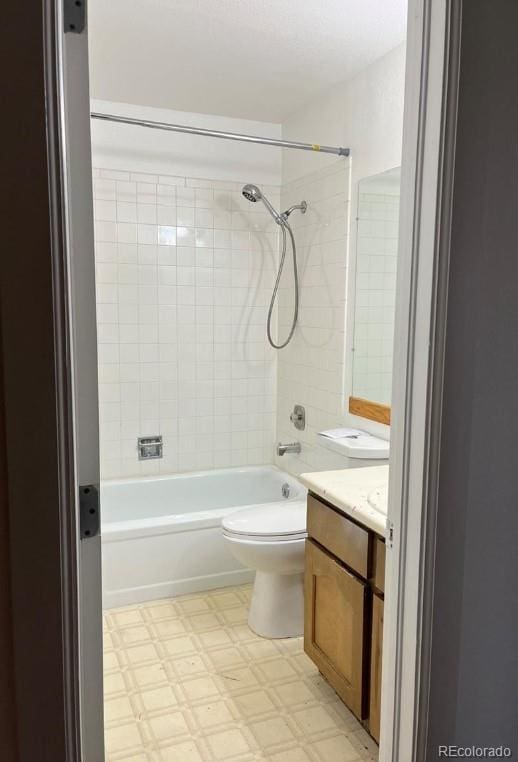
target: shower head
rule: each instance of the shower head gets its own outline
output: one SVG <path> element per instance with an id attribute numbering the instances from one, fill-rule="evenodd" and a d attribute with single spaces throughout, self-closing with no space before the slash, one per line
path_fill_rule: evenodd
<path id="1" fill-rule="evenodd" d="M 261 200 L 269 212 L 278 224 L 282 224 L 283 221 L 281 216 L 275 209 L 264 195 L 259 187 L 253 184 L 246 184 L 242 189 L 242 195 L 249 201 L 255 203 Z"/>
<path id="2" fill-rule="evenodd" d="M 260 189 L 255 185 L 251 184 L 247 184 L 243 186 L 242 192 L 243 196 L 249 201 L 254 203 L 262 199 L 262 194 Z"/>

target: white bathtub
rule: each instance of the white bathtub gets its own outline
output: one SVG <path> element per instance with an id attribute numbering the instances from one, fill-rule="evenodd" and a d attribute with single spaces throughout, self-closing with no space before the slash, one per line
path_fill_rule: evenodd
<path id="1" fill-rule="evenodd" d="M 271 466 L 261 466 L 200 472 L 148 478 L 107 481 L 101 485 L 103 583 L 103 600 L 106 608 L 248 582 L 254 573 L 239 565 L 227 550 L 222 538 L 221 521 L 224 516 L 246 506 L 277 502 L 281 511 L 287 500 L 305 500 L 306 490 L 295 478 Z M 282 486 L 289 484 L 290 497 L 282 497 Z"/>

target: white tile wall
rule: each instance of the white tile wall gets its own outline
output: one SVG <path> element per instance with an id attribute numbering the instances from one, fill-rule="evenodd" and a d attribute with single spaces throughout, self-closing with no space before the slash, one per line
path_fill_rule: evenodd
<path id="1" fill-rule="evenodd" d="M 358 207 L 357 262 L 355 301 L 353 376 L 353 395 L 386 404 L 391 401 L 393 341 L 398 237 L 399 203 L 399 192 L 392 187 L 391 191 L 373 193 L 360 191 Z"/>
<path id="2" fill-rule="evenodd" d="M 102 478 L 109 478 L 271 462 L 275 433 L 276 357 L 265 341 L 265 322 L 278 257 L 278 230 L 262 205 L 252 205 L 241 196 L 241 183 L 142 174 L 100 169 L 94 170 L 94 184 L 100 399 L 101 461 Z M 137 458 L 137 436 L 163 434 L 164 459 L 140 463 Z M 279 187 L 264 187 L 274 204 L 279 204 Z"/>
<path id="3" fill-rule="evenodd" d="M 318 431 L 338 425 L 343 418 L 345 393 L 344 386 L 345 330 L 349 200 L 349 182 L 350 162 L 340 159 L 330 166 L 286 184 L 282 189 L 281 207 L 285 208 L 306 199 L 309 208 L 304 216 L 295 211 L 290 218 L 297 242 L 301 291 L 299 323 L 292 342 L 278 353 L 278 380 L 277 435 L 283 441 L 301 440 L 302 445 L 301 455 L 286 455 L 276 459 L 279 466 L 293 473 L 330 468 L 344 468 L 344 459 L 321 446 L 316 437 Z M 287 334 L 293 307 L 292 260 L 288 257 L 280 288 L 279 333 L 281 339 Z M 301 432 L 296 430 L 288 419 L 295 403 L 302 404 L 306 409 L 306 430 Z"/>

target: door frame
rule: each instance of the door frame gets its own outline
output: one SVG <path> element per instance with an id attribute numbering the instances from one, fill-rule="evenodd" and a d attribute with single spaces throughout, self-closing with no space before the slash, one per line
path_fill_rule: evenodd
<path id="1" fill-rule="evenodd" d="M 2 328 L 0 363 L 2 375 L 4 416 L 2 429 L 6 458 L 6 516 L 10 593 L 9 627 L 12 639 L 14 738 L 4 758 L 21 762 L 44 758 L 70 762 L 81 761 L 77 543 L 77 500 L 75 481 L 71 356 L 68 338 L 68 267 L 63 209 L 66 197 L 61 169 L 60 94 L 60 71 L 57 61 L 56 37 L 58 4 L 51 2 L 22 5 L 10 2 L 4 9 L 2 31 L 4 120 L 3 127 L 4 150 L 0 196 L 5 214 L 0 269 L 0 321 Z"/>
<path id="2" fill-rule="evenodd" d="M 440 455 L 440 416 L 442 397 L 450 218 L 452 196 L 462 0 L 409 0 L 400 228 L 395 329 L 396 337 L 394 360 L 388 519 L 386 600 L 395 600 L 395 605 L 386 607 L 384 626 L 380 762 L 424 759 L 428 711 L 428 669 L 431 647 L 429 636 L 434 579 L 436 493 Z"/>
<path id="3" fill-rule="evenodd" d="M 13 256 L 0 258 L 1 287 L 2 363 L 6 409 L 5 435 L 8 458 L 8 502 L 16 706 L 20 761 L 37 759 L 45 748 L 50 759 L 80 762 L 81 679 L 79 657 L 77 498 L 75 489 L 72 354 L 67 332 L 69 321 L 69 278 L 64 211 L 67 191 L 60 164 L 64 142 L 62 101 L 63 63 L 55 44 L 61 9 L 60 0 L 28 6 L 9 3 L 4 12 L 4 49 L 17 71 L 7 91 L 6 112 L 10 114 L 9 137 L 13 148 L 4 168 L 4 191 L 12 222 L 6 239 Z M 454 56 L 451 7 L 461 8 L 461 0 L 409 0 L 407 75 L 403 157 L 401 238 L 396 329 L 399 340 L 395 360 L 389 519 L 395 535 L 389 545 L 386 596 L 398 602 L 385 616 L 381 746 L 381 762 L 416 759 L 419 735 L 426 726 L 426 685 L 421 682 L 428 647 L 422 636 L 429 621 L 426 595 L 433 583 L 433 568 L 427 565 L 433 545 L 433 525 L 428 523 L 433 500 L 429 479 L 438 456 L 437 426 L 432 403 L 440 400 L 442 352 L 440 338 L 445 316 L 437 274 L 438 235 L 442 193 L 452 186 L 443 153 L 446 84 Z M 12 191 L 21 174 L 27 188 L 31 177 L 32 231 L 40 246 L 31 252 L 19 232 L 26 223 L 27 202 Z M 45 701 L 34 689 L 34 673 L 44 677 L 53 700 Z M 53 628 L 42 642 L 41 623 L 51 618 Z M 11 319 L 24 308 L 24 320 Z M 30 129 L 18 130 L 19 123 L 30 125 Z M 25 283 L 21 303 L 19 282 Z"/>
<path id="4" fill-rule="evenodd" d="M 68 278 L 68 309 L 66 329 L 69 346 L 70 373 L 72 377 L 71 400 L 73 419 L 74 459 L 76 494 L 87 488 L 92 495 L 96 489 L 99 503 L 100 470 L 98 377 L 93 202 L 88 51 L 88 28 L 72 31 L 64 17 L 63 2 L 55 0 L 56 16 L 54 34 L 60 87 L 59 98 L 60 169 L 64 191 L 62 210 Z M 100 531 L 87 537 L 77 532 L 74 537 L 78 578 L 76 591 L 79 638 L 80 731 L 82 762 L 98 762 L 104 754 L 102 604 L 101 536 Z M 99 525 L 101 508 L 98 503 L 97 509 Z"/>
<path id="5" fill-rule="evenodd" d="M 65 33 L 63 1 L 53 0 L 25 7 L 15 3 L 5 8 L 2 39 L 5 110 L 3 171 L 0 195 L 5 215 L 0 273 L 0 364 L 3 398 L 0 439 L 5 442 L 6 468 L 5 524 L 7 528 L 9 585 L 8 630 L 11 641 L 12 690 L 8 708 L 13 709 L 12 732 L 6 749 L 0 733 L 0 756 L 14 762 L 50 759 L 60 762 L 100 762 L 104 757 L 102 687 L 102 616 L 100 586 L 100 537 L 79 540 L 79 483 L 98 483 L 97 380 L 93 247 L 93 210 L 91 183 L 87 49 L 87 34 Z M 92 585 L 97 585 L 98 595 L 92 595 Z"/>

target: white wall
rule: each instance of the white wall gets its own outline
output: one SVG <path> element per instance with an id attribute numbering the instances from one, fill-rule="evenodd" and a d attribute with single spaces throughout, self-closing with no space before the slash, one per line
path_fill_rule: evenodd
<path id="1" fill-rule="evenodd" d="M 348 234 L 342 236 L 340 253 L 343 275 L 336 288 L 343 289 L 340 305 L 336 304 L 336 339 L 334 369 L 335 379 L 338 367 L 343 369 L 341 401 L 334 410 L 316 404 L 314 395 L 293 382 L 299 358 L 290 359 L 289 350 L 282 350 L 279 359 L 278 392 L 279 400 L 277 431 L 284 438 L 301 439 L 304 447 L 300 456 L 285 456 L 277 462 L 294 473 L 316 467 L 320 469 L 338 467 L 335 454 L 321 448 L 314 436 L 318 430 L 345 422 L 354 424 L 374 433 L 388 435 L 388 428 L 347 414 L 347 399 L 350 393 L 351 363 L 346 360 L 346 344 L 353 327 L 350 319 L 345 323 L 351 309 L 349 295 L 354 286 L 355 270 L 356 226 L 349 224 L 356 214 L 359 180 L 400 165 L 403 114 L 405 50 L 404 44 L 390 52 L 355 77 L 299 110 L 282 124 L 283 139 L 301 140 L 350 147 L 352 152 L 350 160 L 350 177 L 343 176 L 345 197 L 349 203 Z M 309 194 L 308 178 L 318 170 L 332 170 L 337 161 L 335 156 L 284 150 L 282 161 L 283 197 L 299 178 Z M 296 402 L 308 408 L 308 430 L 302 437 L 286 419 L 287 414 Z M 328 354 L 326 345 L 320 355 L 317 347 L 311 348 L 312 367 L 327 368 Z M 330 296 L 323 288 L 312 306 L 312 310 L 327 310 Z M 325 236 L 327 222 L 323 220 L 319 236 Z M 304 305 L 301 314 L 301 325 L 305 324 Z M 312 243 L 305 257 L 312 257 Z M 324 278 L 329 280 L 329 272 L 324 272 Z"/>
<path id="2" fill-rule="evenodd" d="M 102 478 L 110 478 L 272 462 L 275 424 L 276 357 L 265 341 L 266 316 L 277 264 L 278 228 L 262 205 L 248 202 L 240 195 L 243 182 L 260 182 L 274 204 L 279 205 L 280 150 L 261 146 L 250 147 L 213 139 L 208 159 L 199 138 L 190 138 L 188 145 L 182 145 L 184 136 L 167 134 L 167 147 L 157 144 L 157 131 L 118 125 L 108 130 L 98 123 L 93 143 L 100 396 L 101 466 Z M 162 460 L 138 462 L 136 437 L 162 433 L 165 453 Z M 245 132 L 245 122 L 226 119 L 224 128 Z M 254 125 L 259 134 L 274 133 L 273 125 Z M 106 111 L 116 111 L 118 106 L 105 103 Z M 161 114 L 171 122 L 179 115 Z M 140 115 L 149 118 L 150 109 L 142 109 Z M 218 119 L 205 121 L 219 128 Z M 179 174 L 182 167 L 191 173 Z"/>
<path id="3" fill-rule="evenodd" d="M 403 115 L 405 45 L 401 45 L 349 80 L 293 114 L 282 123 L 282 139 L 299 140 L 332 145 L 340 145 L 351 148 L 352 187 L 361 179 L 400 165 Z M 282 160 L 282 178 L 283 184 L 336 161 L 336 156 L 288 150 L 284 150 Z"/>

